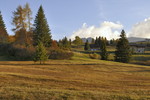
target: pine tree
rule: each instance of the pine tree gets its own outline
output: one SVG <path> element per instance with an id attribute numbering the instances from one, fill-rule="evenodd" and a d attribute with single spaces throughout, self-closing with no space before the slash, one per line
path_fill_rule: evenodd
<path id="1" fill-rule="evenodd" d="M 106 38 L 101 38 L 101 43 L 100 47 L 101 51 L 100 56 L 101 54 L 101 60 L 107 60 L 108 58 L 108 53 L 106 49 Z"/>
<path id="2" fill-rule="evenodd" d="M 125 32 L 126 31 L 122 30 L 120 37 L 117 43 L 115 54 L 115 61 L 119 62 L 128 63 L 130 61 L 131 57 L 131 52 L 130 48 L 129 43 L 126 37 Z"/>
<path id="3" fill-rule="evenodd" d="M 98 46 L 99 45 L 98 41 L 99 43 L 97 36 L 95 40 L 95 45 Z"/>
<path id="4" fill-rule="evenodd" d="M 103 39 L 104 38 L 99 36 L 98 41 L 98 46 L 100 47 L 101 46 L 101 42 Z"/>
<path id="5" fill-rule="evenodd" d="M 86 50 L 90 50 L 90 46 L 88 41 L 87 39 L 84 47 L 85 52 Z"/>
<path id="6" fill-rule="evenodd" d="M 94 44 L 95 42 L 94 38 L 92 38 L 91 44 Z"/>
<path id="7" fill-rule="evenodd" d="M 3 19 L 1 12 L 0 13 L 0 43 L 7 43 L 8 41 L 8 36 L 7 32 Z"/>
<path id="8" fill-rule="evenodd" d="M 37 46 L 35 54 L 34 59 L 35 62 L 40 61 L 40 64 L 42 64 L 42 61 L 44 65 L 44 62 L 48 59 L 47 52 L 42 42 L 39 42 Z"/>
<path id="9" fill-rule="evenodd" d="M 70 40 L 69 38 L 70 47 L 72 43 L 72 42 L 71 38 Z"/>
<path id="10" fill-rule="evenodd" d="M 42 42 L 45 47 L 50 47 L 51 46 L 51 42 L 52 42 L 50 30 L 46 19 L 45 16 L 44 11 L 42 7 L 41 5 L 36 16 L 35 20 L 35 24 L 34 25 L 35 29 L 33 33 L 33 37 L 34 45 L 37 45 L 39 43 L 37 42 Z"/>
<path id="11" fill-rule="evenodd" d="M 68 37 L 64 37 L 63 39 L 59 41 L 59 47 L 63 49 L 66 49 L 67 50 L 71 48 L 70 40 L 69 42 L 67 38 Z"/>

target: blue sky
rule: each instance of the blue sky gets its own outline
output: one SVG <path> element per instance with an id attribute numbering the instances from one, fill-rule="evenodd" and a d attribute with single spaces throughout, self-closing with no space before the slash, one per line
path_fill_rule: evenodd
<path id="1" fill-rule="evenodd" d="M 79 35 L 85 31 L 84 36 L 86 37 L 85 33 L 86 34 L 91 34 L 86 36 L 88 36 L 95 35 L 94 32 L 98 32 L 95 34 L 100 36 L 102 31 L 103 33 L 108 32 L 107 34 L 109 35 L 109 32 L 114 34 L 117 34 L 118 31 L 119 33 L 121 28 L 125 29 L 127 33 L 133 33 L 131 36 L 136 36 L 136 31 L 141 30 L 141 26 L 140 29 L 139 29 L 140 23 L 142 23 L 145 25 L 150 25 L 144 22 L 144 20 L 149 18 L 150 16 L 150 0 L 0 0 L 0 9 L 1 11 L 9 34 L 15 34 L 10 30 L 14 27 L 11 24 L 13 13 L 12 15 L 13 10 L 14 12 L 18 6 L 19 5 L 24 5 L 28 2 L 29 3 L 33 13 L 33 19 L 34 19 L 38 9 L 40 5 L 43 5 L 46 17 L 50 27 L 53 39 L 57 39 L 57 40 L 62 38 L 65 36 L 69 37 L 73 35 L 72 34 L 81 36 Z M 113 27 L 111 26 L 115 24 L 123 25 L 119 28 Z M 147 29 L 146 33 L 149 38 L 150 35 L 150 31 L 148 30 Z M 107 29 L 111 31 L 106 31 L 104 32 L 104 28 L 105 30 Z M 138 24 L 138 29 L 135 27 L 138 23 L 139 25 Z M 141 35 L 137 35 L 139 38 L 140 36 Z"/>

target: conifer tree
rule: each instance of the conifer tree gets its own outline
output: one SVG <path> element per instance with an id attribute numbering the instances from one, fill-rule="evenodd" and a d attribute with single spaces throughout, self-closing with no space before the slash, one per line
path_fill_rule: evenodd
<path id="1" fill-rule="evenodd" d="M 107 60 L 108 58 L 108 53 L 106 49 L 106 38 L 101 38 L 101 43 L 100 47 L 101 51 L 100 56 L 101 54 L 101 60 Z"/>
<path id="2" fill-rule="evenodd" d="M 130 61 L 131 57 L 131 52 L 130 48 L 129 43 L 126 37 L 125 32 L 126 31 L 122 30 L 120 37 L 117 43 L 115 54 L 115 61 L 119 62 L 128 63 Z"/>
<path id="3" fill-rule="evenodd" d="M 95 40 L 95 45 L 98 46 L 99 45 L 97 36 Z"/>
<path id="4" fill-rule="evenodd" d="M 42 42 L 39 42 L 37 46 L 35 54 L 34 59 L 35 62 L 40 61 L 40 64 L 43 64 L 41 63 L 45 64 L 43 63 L 48 59 L 47 52 Z"/>
<path id="5" fill-rule="evenodd" d="M 104 38 L 99 36 L 98 41 L 98 46 L 100 47 L 101 46 L 101 42 L 103 39 Z"/>
<path id="6" fill-rule="evenodd" d="M 59 47 L 63 49 L 67 49 L 67 50 L 71 48 L 71 46 L 70 41 L 66 38 L 68 37 L 64 37 L 63 39 L 59 41 Z"/>
<path id="7" fill-rule="evenodd" d="M 94 44 L 95 42 L 94 38 L 92 38 L 91 44 Z"/>
<path id="8" fill-rule="evenodd" d="M 1 12 L 0 13 L 0 43 L 7 43 L 8 41 L 8 36 L 7 32 L 3 19 Z"/>
<path id="9" fill-rule="evenodd" d="M 88 41 L 87 39 L 84 47 L 84 50 L 90 50 L 90 46 Z"/>
<path id="10" fill-rule="evenodd" d="M 41 5 L 36 16 L 34 23 L 34 29 L 35 27 L 33 34 L 33 41 L 35 46 L 36 44 L 37 46 L 38 42 L 42 42 L 45 47 L 50 47 L 51 46 L 51 42 L 52 42 L 50 30 L 46 19 L 45 16 L 44 11 L 42 6 Z"/>

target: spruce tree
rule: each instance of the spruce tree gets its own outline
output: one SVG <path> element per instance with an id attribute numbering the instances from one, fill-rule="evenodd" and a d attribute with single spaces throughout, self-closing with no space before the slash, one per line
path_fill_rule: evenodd
<path id="1" fill-rule="evenodd" d="M 95 40 L 95 45 L 98 46 L 99 45 L 98 41 L 99 43 L 97 36 Z"/>
<path id="2" fill-rule="evenodd" d="M 92 38 L 91 44 L 94 44 L 95 42 L 94 38 Z"/>
<path id="3" fill-rule="evenodd" d="M 48 59 L 47 52 L 42 42 L 39 42 L 37 46 L 35 54 L 34 59 L 35 62 L 40 61 L 40 64 L 42 64 L 42 61 L 44 65 L 44 62 Z"/>
<path id="4" fill-rule="evenodd" d="M 36 44 L 37 46 L 38 42 L 42 42 L 45 47 L 50 47 L 51 46 L 51 42 L 52 42 L 50 30 L 45 16 L 44 11 L 42 7 L 41 5 L 36 16 L 34 23 L 34 29 L 35 27 L 33 34 L 33 41 L 35 46 Z"/>
<path id="5" fill-rule="evenodd" d="M 130 61 L 131 57 L 131 52 L 130 48 L 129 43 L 126 37 L 125 32 L 126 31 L 122 30 L 121 34 L 116 46 L 115 57 L 115 61 L 119 62 L 128 63 Z"/>
<path id="6" fill-rule="evenodd" d="M 106 49 L 106 39 L 105 38 L 101 38 L 101 43 L 100 47 L 101 51 L 100 56 L 101 54 L 101 60 L 107 60 L 108 58 L 108 53 Z"/>
<path id="7" fill-rule="evenodd" d="M 85 52 L 86 50 L 90 50 L 90 46 L 88 41 L 87 39 L 84 47 Z"/>
<path id="8" fill-rule="evenodd" d="M 5 25 L 3 19 L 1 12 L 0 13 L 0 43 L 7 43 L 8 41 L 8 36 Z"/>
<path id="9" fill-rule="evenodd" d="M 59 47 L 63 49 L 67 50 L 71 48 L 71 44 L 69 40 L 68 41 L 67 37 L 64 37 L 63 39 L 59 41 Z"/>

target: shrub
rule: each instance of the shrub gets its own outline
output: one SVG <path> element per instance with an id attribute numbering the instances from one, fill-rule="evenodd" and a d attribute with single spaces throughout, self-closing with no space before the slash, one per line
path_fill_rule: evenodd
<path id="1" fill-rule="evenodd" d="M 10 48 L 10 44 L 0 44 L 0 54 L 3 55 L 7 55 L 8 53 L 8 49 Z"/>
<path id="2" fill-rule="evenodd" d="M 95 53 L 93 54 L 89 54 L 89 57 L 92 59 L 99 59 L 100 57 L 101 56 Z"/>
<path id="3" fill-rule="evenodd" d="M 8 50 L 8 55 L 14 58 L 14 60 L 22 60 L 20 61 L 27 60 L 32 60 L 32 58 L 34 54 L 35 50 L 35 48 L 31 46 L 29 47 L 27 47 L 19 45 L 11 45 L 9 49 Z"/>
<path id="4" fill-rule="evenodd" d="M 74 55 L 73 52 L 69 51 L 65 51 L 60 49 L 53 49 L 49 50 L 49 54 L 48 52 L 49 55 L 49 59 L 71 59 L 73 56 Z"/>
<path id="5" fill-rule="evenodd" d="M 7 44 L 0 44 L 0 51 L 1 55 L 4 55 L 10 57 L 8 58 L 12 58 L 12 60 L 22 60 L 20 61 L 27 60 L 31 60 L 35 51 L 34 47 L 30 46 L 30 47 L 23 46 L 21 45 Z"/>

